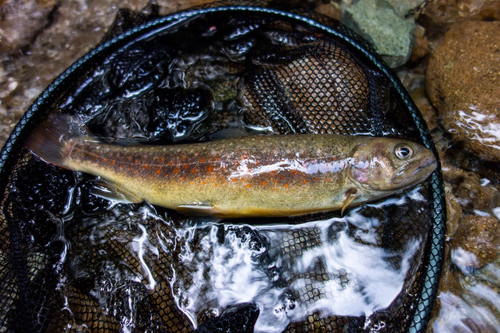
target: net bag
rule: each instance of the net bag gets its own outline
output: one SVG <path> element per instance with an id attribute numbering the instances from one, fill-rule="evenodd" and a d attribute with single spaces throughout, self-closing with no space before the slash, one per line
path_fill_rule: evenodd
<path id="1" fill-rule="evenodd" d="M 407 138 L 436 151 L 422 117 L 397 78 L 363 40 L 334 20 L 303 9 L 221 5 L 189 10 L 164 17 L 122 16 L 126 19 L 113 27 L 103 42 L 65 71 L 40 96 L 21 119 L 0 155 L 0 222 L 1 234 L 0 271 L 0 332 L 422 332 L 426 327 L 439 282 L 444 235 L 445 210 L 443 184 L 438 169 L 427 181 L 404 193 L 350 210 L 288 218 L 212 221 L 145 204 L 114 203 L 94 194 L 95 176 L 62 169 L 35 158 L 24 146 L 32 131 L 51 113 L 65 113 L 78 118 L 100 139 L 108 142 L 152 144 L 172 144 L 203 141 L 244 134 L 283 134 L 330 133 Z"/>

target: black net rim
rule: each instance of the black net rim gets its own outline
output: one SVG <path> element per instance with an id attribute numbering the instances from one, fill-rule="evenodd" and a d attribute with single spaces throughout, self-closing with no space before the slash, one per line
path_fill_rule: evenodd
<path id="1" fill-rule="evenodd" d="M 369 59 L 379 70 L 385 74 L 404 102 L 410 113 L 424 145 L 428 148 L 436 152 L 431 136 L 419 111 L 401 82 L 385 63 L 380 58 L 365 47 L 351 38 L 310 18 L 296 14 L 274 9 L 248 6 L 223 6 L 221 7 L 197 9 L 172 14 L 137 26 L 100 44 L 76 61 L 54 80 L 40 95 L 28 109 L 17 124 L 7 140 L 0 153 L 0 184 L 7 184 L 13 166 L 30 131 L 34 129 L 44 116 L 44 110 L 50 106 L 59 88 L 71 81 L 73 77 L 78 76 L 87 64 L 105 57 L 119 48 L 174 28 L 178 25 L 199 16 L 216 12 L 246 12 L 263 13 L 291 19 L 314 27 L 349 44 Z M 432 189 L 433 201 L 433 219 L 430 234 L 427 264 L 423 271 L 425 275 L 423 287 L 417 307 L 414 312 L 408 331 L 412 333 L 424 332 L 428 323 L 437 294 L 443 259 L 446 218 L 445 210 L 439 207 L 445 207 L 444 187 L 440 167 L 429 178 L 435 184 L 439 185 Z M 0 195 L 0 201 L 3 200 L 3 190 Z"/>

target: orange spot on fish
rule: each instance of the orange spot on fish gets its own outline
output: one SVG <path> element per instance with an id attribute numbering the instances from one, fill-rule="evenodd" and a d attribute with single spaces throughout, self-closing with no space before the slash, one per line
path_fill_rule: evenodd
<path id="1" fill-rule="evenodd" d="M 199 161 L 200 163 L 204 163 L 205 161 L 204 157 L 203 159 L 202 157 Z"/>
<path id="2" fill-rule="evenodd" d="M 194 182 L 192 181 L 191 180 L 190 185 L 194 185 Z"/>
<path id="3" fill-rule="evenodd" d="M 182 159 L 186 159 L 186 156 L 184 155 L 183 154 Z"/>
<path id="4" fill-rule="evenodd" d="M 138 164 L 139 162 L 139 160 L 137 158 L 135 161 L 135 164 Z"/>
<path id="5" fill-rule="evenodd" d="M 181 181 L 184 181 L 185 179 L 185 177 L 183 175 L 181 178 Z"/>
<path id="6" fill-rule="evenodd" d="M 238 161 L 234 161 L 234 165 L 237 166 L 241 165 L 240 164 Z"/>
<path id="7" fill-rule="evenodd" d="M 297 171 L 293 169 L 291 170 L 290 171 L 291 174 L 295 174 L 296 172 Z"/>
<path id="8" fill-rule="evenodd" d="M 314 181 L 318 181 L 320 179 L 318 177 L 314 177 Z"/>
<path id="9" fill-rule="evenodd" d="M 178 167 L 174 169 L 174 173 L 176 173 L 176 174 L 180 172 L 180 170 Z"/>
<path id="10" fill-rule="evenodd" d="M 175 165 L 174 164 L 174 163 L 171 159 L 171 162 L 170 160 L 168 164 L 171 166 Z"/>
<path id="11" fill-rule="evenodd" d="M 103 158 L 103 162 L 107 162 L 107 158 Z"/>
<path id="12" fill-rule="evenodd" d="M 218 157 L 216 157 L 216 162 L 219 162 L 220 158 Z"/>
<path id="13" fill-rule="evenodd" d="M 275 179 L 272 181 L 275 183 L 277 183 L 277 180 Z"/>
<path id="14" fill-rule="evenodd" d="M 242 155 L 241 159 L 247 159 L 247 156 L 246 155 Z"/>
<path id="15" fill-rule="evenodd" d="M 149 165 L 147 164 L 145 164 L 144 167 L 145 169 L 149 169 Z"/>
<path id="16" fill-rule="evenodd" d="M 137 174 L 137 170 L 133 170 L 135 171 L 132 173 Z"/>
<path id="17" fill-rule="evenodd" d="M 261 181 L 260 185 L 263 186 L 265 186 L 266 182 L 265 181 Z"/>
<path id="18" fill-rule="evenodd" d="M 288 184 L 284 184 L 284 187 L 287 188 L 290 186 Z"/>
<path id="19" fill-rule="evenodd" d="M 129 165 L 127 169 L 130 171 L 131 169 L 131 167 Z"/>
<path id="20" fill-rule="evenodd" d="M 256 165 L 258 166 L 262 163 L 260 161 L 256 161 L 255 164 Z"/>
<path id="21" fill-rule="evenodd" d="M 337 160 L 337 156 L 334 156 L 333 159 L 333 161 L 336 161 Z"/>
<path id="22" fill-rule="evenodd" d="M 252 186 L 252 185 L 248 183 L 246 186 L 247 188 L 251 188 Z"/>
<path id="23" fill-rule="evenodd" d="M 165 174 L 164 176 L 166 179 L 169 175 L 170 174 Z"/>
<path id="24" fill-rule="evenodd" d="M 231 181 L 234 182 L 237 180 L 235 178 L 231 178 Z"/>
<path id="25" fill-rule="evenodd" d="M 152 177 L 151 176 L 150 173 L 147 177 L 148 179 Z"/>
<path id="26" fill-rule="evenodd" d="M 161 160 L 161 162 L 164 162 L 165 161 L 165 157 L 162 157 Z"/>
<path id="27" fill-rule="evenodd" d="M 206 181 L 202 181 L 202 185 L 206 185 Z"/>
<path id="28" fill-rule="evenodd" d="M 208 165 L 207 172 L 212 172 L 213 171 L 213 167 L 210 165 L 209 167 Z"/>
<path id="29" fill-rule="evenodd" d="M 218 184 L 216 183 L 213 185 L 216 187 L 218 187 Z"/>
<path id="30" fill-rule="evenodd" d="M 303 184 L 307 184 L 307 180 L 304 179 L 302 180 Z"/>
<path id="31" fill-rule="evenodd" d="M 194 174 L 196 174 L 198 172 L 196 168 L 192 168 L 194 169 L 191 169 L 191 173 Z"/>
<path id="32" fill-rule="evenodd" d="M 330 182 L 330 178 L 326 178 L 326 182 Z"/>
<path id="33" fill-rule="evenodd" d="M 156 172 L 157 176 L 158 175 L 161 173 L 161 169 L 157 169 Z"/>

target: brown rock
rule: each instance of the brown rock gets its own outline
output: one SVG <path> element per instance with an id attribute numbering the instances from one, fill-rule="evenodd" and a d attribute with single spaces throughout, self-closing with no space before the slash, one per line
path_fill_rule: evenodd
<path id="1" fill-rule="evenodd" d="M 9 53 L 13 53 L 30 44 L 36 36 L 49 22 L 49 15 L 57 2 L 54 0 L 50 1 L 22 0 L 6 0 L 0 4 L 0 52 Z"/>
<path id="2" fill-rule="evenodd" d="M 423 117 L 430 132 L 437 128 L 437 115 L 436 110 L 431 104 L 427 97 L 425 92 L 425 88 L 422 87 L 415 90 L 411 95 L 411 96 Z"/>
<path id="3" fill-rule="evenodd" d="M 455 141 L 463 141 L 465 147 L 483 159 L 499 162 L 500 156 L 500 22 L 462 21 L 455 24 L 447 33 L 430 59 L 426 74 L 427 92 L 432 103 L 438 110 L 438 114 L 444 127 L 452 136 Z"/>
<path id="4" fill-rule="evenodd" d="M 451 243 L 452 249 L 452 262 L 456 264 L 464 272 L 469 269 L 482 267 L 491 262 L 496 258 L 499 252 L 500 228 L 499 221 L 495 218 L 489 216 L 469 215 L 463 217 Z M 470 253 L 475 257 L 469 257 Z"/>
<path id="5" fill-rule="evenodd" d="M 447 220 L 446 227 L 446 238 L 451 239 L 455 233 L 462 217 L 462 210 L 460 205 L 456 197 L 452 193 L 451 186 L 447 184 L 445 187 L 446 205 Z"/>

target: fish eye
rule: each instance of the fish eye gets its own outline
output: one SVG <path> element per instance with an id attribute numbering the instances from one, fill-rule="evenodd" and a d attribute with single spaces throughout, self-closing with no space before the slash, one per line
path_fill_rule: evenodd
<path id="1" fill-rule="evenodd" d="M 395 147 L 395 154 L 399 159 L 404 160 L 411 158 L 412 154 L 413 156 L 413 151 L 411 147 L 409 145 L 405 144 L 401 144 Z"/>

